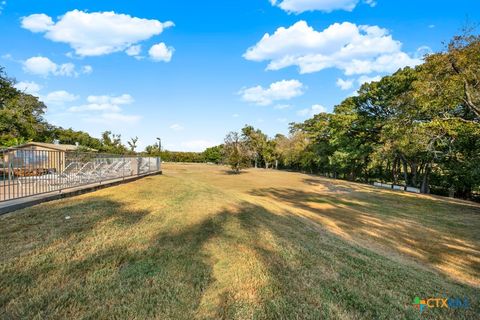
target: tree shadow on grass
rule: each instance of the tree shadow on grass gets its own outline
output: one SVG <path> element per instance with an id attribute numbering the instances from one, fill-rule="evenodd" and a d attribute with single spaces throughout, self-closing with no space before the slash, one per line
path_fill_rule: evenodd
<path id="1" fill-rule="evenodd" d="M 62 231 L 49 244 L 65 241 L 70 245 L 59 250 L 35 254 L 39 258 L 17 268 L 8 266 L 0 268 L 2 293 L 0 304 L 0 318 L 87 318 L 186 319 L 201 318 L 234 319 L 256 318 L 261 319 L 336 319 L 364 318 L 389 319 L 393 317 L 416 319 L 419 313 L 410 304 L 415 296 L 425 297 L 443 293 L 474 298 L 477 291 L 442 278 L 428 271 L 403 266 L 373 252 L 353 245 L 331 234 L 300 217 L 286 213 L 274 213 L 261 206 L 247 202 L 239 203 L 236 208 L 222 210 L 196 224 L 167 228 L 152 220 L 147 220 L 149 212 L 132 212 L 119 203 L 103 203 L 114 209 L 102 219 L 98 216 L 103 209 L 102 200 L 95 199 L 65 207 L 83 217 L 84 226 Z M 102 245 L 102 236 L 97 247 L 78 255 L 69 255 L 69 246 L 76 248 L 86 240 L 86 235 L 71 239 L 75 232 L 95 237 L 107 223 L 124 233 L 155 222 L 159 229 L 147 238 L 137 234 L 132 241 L 111 241 Z M 252 282 L 254 301 L 246 298 L 245 292 L 238 292 L 233 284 L 248 279 L 249 270 L 258 266 L 263 272 L 264 282 Z M 473 301 L 469 310 L 435 310 L 430 314 L 439 318 L 471 318 L 479 312 L 478 301 Z M 251 251 L 251 259 L 244 274 L 225 257 Z M 223 283 L 216 278 L 224 275 L 213 272 L 216 267 L 230 275 Z M 140 214 L 140 218 L 132 219 L 131 214 Z M 206 313 L 204 304 L 210 305 Z"/>
<path id="2" fill-rule="evenodd" d="M 24 254 L 37 249 L 37 245 L 46 246 L 59 240 L 64 240 L 70 237 L 74 237 L 80 240 L 98 225 L 106 221 L 110 220 L 120 227 L 126 228 L 141 221 L 149 212 L 138 210 L 129 210 L 124 208 L 124 204 L 111 200 L 106 197 L 90 197 L 86 199 L 66 199 L 61 201 L 45 203 L 40 205 L 21 210 L 0 221 L 1 227 L 3 231 L 0 235 L 0 243 L 9 241 L 10 243 L 19 244 L 15 251 L 15 255 Z M 2 260 L 8 257 L 7 252 L 2 252 Z M 28 244 L 22 246 L 28 238 Z"/>
<path id="3" fill-rule="evenodd" d="M 243 170 L 237 171 L 239 172 L 232 170 L 223 170 L 223 173 L 227 175 L 234 175 L 232 176 L 240 175 L 248 173 L 247 172 Z"/>
<path id="4" fill-rule="evenodd" d="M 405 203 L 405 208 L 388 208 L 388 200 L 383 203 L 359 202 L 355 197 L 341 196 L 335 194 L 308 192 L 294 189 L 282 188 L 268 188 L 251 191 L 251 195 L 272 199 L 302 210 L 303 214 L 307 214 L 311 220 L 318 223 L 331 232 L 347 239 L 360 238 L 385 246 L 398 253 L 412 257 L 439 271 L 445 275 L 471 284 L 479 282 L 480 272 L 480 252 L 478 248 L 478 235 L 471 226 L 463 226 L 455 228 L 448 222 L 459 218 L 436 215 L 419 219 L 418 215 L 406 212 L 409 204 Z"/>
<path id="5" fill-rule="evenodd" d="M 469 310 L 434 311 L 431 316 L 448 319 L 453 316 L 463 319 L 469 319 L 480 311 L 479 302 L 474 300 L 478 290 L 440 277 L 434 273 L 404 265 L 366 249 L 354 245 L 315 227 L 298 217 L 288 214 L 282 215 L 274 214 L 260 206 L 246 203 L 237 216 L 245 230 L 254 237 L 267 231 L 273 234 L 279 250 L 273 250 L 260 239 L 251 244 L 262 258 L 272 280 L 270 288 L 262 304 L 261 318 L 278 319 L 289 319 L 294 318 L 317 319 L 359 318 L 372 319 L 389 319 L 393 317 L 414 319 L 418 318 L 418 312 L 410 303 L 416 295 L 427 297 L 445 293 L 451 296 L 468 296 L 472 304 Z"/>
<path id="6" fill-rule="evenodd" d="M 154 233 L 152 237 L 142 237 L 140 224 L 160 223 L 161 217 L 155 216 L 155 221 L 144 221 L 149 212 L 127 210 L 123 204 L 99 198 L 89 199 L 54 210 L 64 210 L 72 216 L 68 223 L 76 220 L 75 226 L 65 226 L 33 251 L 25 252 L 23 257 L 16 257 L 0 267 L 0 285 L 3 289 L 0 301 L 0 318 L 108 318 L 147 319 L 157 317 L 163 319 L 193 319 L 205 289 L 211 281 L 211 267 L 207 262 L 209 258 L 201 251 L 206 242 L 220 232 L 225 215 L 220 214 L 201 223 L 178 230 L 170 229 Z M 136 228 L 139 232 L 132 234 L 133 239 L 113 242 L 109 238 L 124 231 L 128 232 Z M 85 242 L 93 237 L 98 237 L 94 248 L 85 248 Z M 47 213 L 44 218 L 57 219 L 58 212 Z M 57 228 L 56 223 L 41 227 Z M 59 243 L 64 243 L 59 248 L 54 247 Z"/>

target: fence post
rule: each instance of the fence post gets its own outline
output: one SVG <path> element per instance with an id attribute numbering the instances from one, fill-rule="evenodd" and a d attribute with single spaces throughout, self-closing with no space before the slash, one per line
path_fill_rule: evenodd
<path id="1" fill-rule="evenodd" d="M 137 166 L 136 175 L 138 176 L 140 173 L 140 158 L 138 157 L 136 157 L 137 162 Z"/>
<path id="2" fill-rule="evenodd" d="M 122 169 L 123 167 L 122 172 L 122 180 L 125 180 L 125 164 L 126 166 L 125 161 L 125 157 L 126 156 L 122 155 L 122 162 L 123 164 Z"/>

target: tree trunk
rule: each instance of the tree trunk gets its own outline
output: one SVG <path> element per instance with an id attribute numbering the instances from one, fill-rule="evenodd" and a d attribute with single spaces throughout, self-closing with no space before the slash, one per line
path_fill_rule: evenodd
<path id="1" fill-rule="evenodd" d="M 401 156 L 401 157 L 403 168 L 404 179 L 405 183 L 404 190 L 406 190 L 408 185 L 409 185 L 408 177 L 407 162 L 404 156 Z"/>
<path id="2" fill-rule="evenodd" d="M 276 158 L 275 163 L 275 169 L 278 170 L 278 161 Z"/>
<path id="3" fill-rule="evenodd" d="M 397 168 L 398 158 L 395 157 L 392 165 L 392 170 L 393 180 L 392 189 L 394 184 L 395 186 L 397 183 Z"/>
<path id="4" fill-rule="evenodd" d="M 448 190 L 449 192 L 449 196 L 450 198 L 454 198 L 455 196 L 455 187 L 451 186 Z"/>
<path id="5" fill-rule="evenodd" d="M 412 176 L 412 181 L 411 179 L 412 185 L 412 186 L 416 187 L 417 185 L 417 164 L 413 162 L 413 163 L 410 164 Z"/>
<path id="6" fill-rule="evenodd" d="M 368 157 L 366 157 L 364 161 L 364 182 L 367 183 L 368 183 L 368 177 L 369 179 L 368 170 Z"/>
<path id="7" fill-rule="evenodd" d="M 391 164 L 390 160 L 387 160 L 387 162 L 384 175 L 382 178 L 382 180 L 383 180 L 383 177 L 387 179 L 388 179 L 388 176 L 391 170 Z M 383 181 L 381 181 L 383 182 L 385 181 Z"/>
<path id="8" fill-rule="evenodd" d="M 422 193 L 429 193 L 429 183 L 430 167 L 430 163 L 427 163 L 425 167 L 425 171 L 423 177 L 421 186 L 420 191 Z"/>

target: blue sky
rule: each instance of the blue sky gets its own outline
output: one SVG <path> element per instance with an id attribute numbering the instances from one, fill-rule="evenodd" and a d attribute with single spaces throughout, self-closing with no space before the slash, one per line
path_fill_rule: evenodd
<path id="1" fill-rule="evenodd" d="M 448 41 L 468 20 L 479 23 L 480 1 L 449 1 L 333 0 L 152 1 L 53 1 L 0 0 L 0 63 L 18 82 L 18 87 L 43 99 L 48 106 L 47 120 L 57 125 L 86 131 L 97 137 L 106 129 L 121 134 L 123 139 L 138 136 L 141 149 L 161 137 L 165 147 L 171 150 L 202 150 L 207 146 L 220 143 L 227 132 L 251 124 L 271 135 L 288 132 L 288 123 L 302 121 L 316 112 L 332 110 L 333 106 L 354 92 L 362 82 L 393 72 L 396 68 L 420 63 L 423 53 L 442 50 L 442 42 Z"/>

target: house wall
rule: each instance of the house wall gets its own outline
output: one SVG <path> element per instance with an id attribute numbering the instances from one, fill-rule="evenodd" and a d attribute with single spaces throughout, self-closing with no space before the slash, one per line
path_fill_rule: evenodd
<path id="1" fill-rule="evenodd" d="M 57 172 L 63 171 L 65 167 L 65 152 L 44 147 L 38 146 L 27 146 L 9 151 L 4 154 L 5 165 L 11 163 L 11 166 L 19 172 L 16 174 L 22 175 L 22 171 L 27 175 L 35 174 L 35 170 L 37 169 L 41 171 L 54 170 Z"/>

